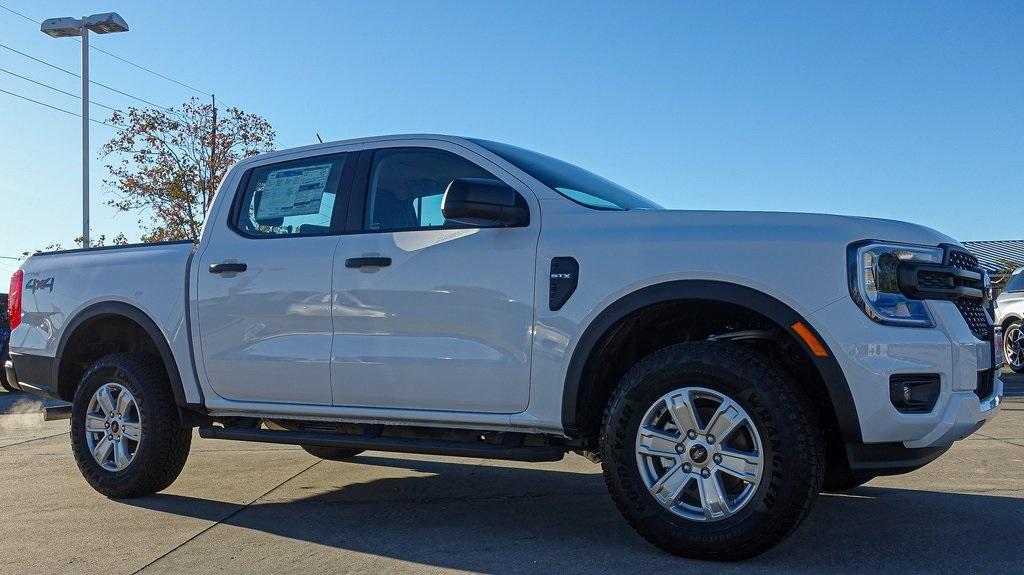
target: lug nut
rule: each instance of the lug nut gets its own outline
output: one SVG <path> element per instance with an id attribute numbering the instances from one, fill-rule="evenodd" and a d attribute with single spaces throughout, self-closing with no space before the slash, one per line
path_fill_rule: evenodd
<path id="1" fill-rule="evenodd" d="M 720 464 L 722 461 L 722 457 L 720 454 L 716 454 L 713 456 L 713 460 L 716 464 Z"/>
<path id="2" fill-rule="evenodd" d="M 109 428 L 110 427 L 110 423 L 108 422 L 105 423 L 105 428 Z"/>
<path id="3" fill-rule="evenodd" d="M 689 474 L 692 470 L 692 466 L 688 463 L 684 463 L 683 466 L 683 471 Z"/>
<path id="4" fill-rule="evenodd" d="M 706 468 L 703 468 L 701 472 L 702 477 L 707 478 L 709 478 L 711 474 L 710 470 Z"/>
<path id="5" fill-rule="evenodd" d="M 692 440 L 697 438 L 697 433 L 696 431 L 691 429 L 687 433 L 687 437 Z"/>
<path id="6" fill-rule="evenodd" d="M 710 435 L 707 435 L 706 439 L 709 444 L 714 444 L 716 440 L 714 436 L 709 434 Z"/>

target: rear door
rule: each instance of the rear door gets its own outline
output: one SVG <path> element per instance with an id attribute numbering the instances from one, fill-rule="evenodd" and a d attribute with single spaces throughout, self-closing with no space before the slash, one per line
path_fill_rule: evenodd
<path id="1" fill-rule="evenodd" d="M 198 325 L 203 363 L 210 387 L 223 398 L 240 401 L 331 405 L 330 356 L 333 333 L 331 312 L 332 266 L 347 203 L 346 180 L 354 170 L 356 152 L 314 156 L 266 162 L 244 173 L 229 214 L 225 219 L 221 210 L 198 266 Z"/>
<path id="2" fill-rule="evenodd" d="M 534 275 L 540 219 L 536 201 L 527 187 L 491 163 L 454 143 L 434 141 L 391 142 L 363 152 L 360 170 L 354 182 L 348 232 L 334 257 L 335 331 L 332 372 L 335 405 L 516 414 L 528 405 L 535 280 Z M 441 213 L 442 196 L 450 180 L 462 177 L 499 178 L 518 190 L 532 209 L 529 226 L 513 228 L 481 228 L 446 221 Z"/>

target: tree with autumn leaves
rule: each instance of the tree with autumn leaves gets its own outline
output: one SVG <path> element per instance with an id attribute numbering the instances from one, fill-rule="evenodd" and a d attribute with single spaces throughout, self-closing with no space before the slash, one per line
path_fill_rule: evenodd
<path id="1" fill-rule="evenodd" d="M 237 161 L 273 149 L 275 133 L 268 121 L 262 117 L 233 107 L 221 109 L 193 98 L 176 109 L 130 108 L 125 112 L 115 112 L 107 122 L 119 127 L 117 134 L 102 147 L 102 155 L 111 162 L 107 164 L 108 176 L 104 181 L 115 197 L 107 203 L 118 210 L 140 214 L 139 224 L 143 231 L 142 242 L 150 242 L 198 238 L 206 213 L 227 170 Z"/>

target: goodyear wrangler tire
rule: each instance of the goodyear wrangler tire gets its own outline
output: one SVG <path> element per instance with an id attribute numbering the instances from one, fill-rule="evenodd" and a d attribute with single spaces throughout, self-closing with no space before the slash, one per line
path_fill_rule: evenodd
<path id="1" fill-rule="evenodd" d="M 118 353 L 106 356 L 96 361 L 85 374 L 76 390 L 72 406 L 71 433 L 72 450 L 78 467 L 89 484 L 98 492 L 109 497 L 122 498 L 148 495 L 162 490 L 175 481 L 186 461 L 192 436 L 191 429 L 181 425 L 169 382 L 159 358 L 143 354 Z"/>
<path id="2" fill-rule="evenodd" d="M 723 342 L 699 342 L 674 345 L 660 350 L 641 360 L 623 377 L 608 404 L 603 421 L 600 439 L 605 480 L 615 503 L 630 524 L 651 543 L 671 553 L 690 558 L 731 561 L 748 558 L 771 548 L 793 532 L 808 514 L 820 490 L 824 468 L 823 437 L 812 406 L 788 375 L 758 354 L 740 345 Z"/>

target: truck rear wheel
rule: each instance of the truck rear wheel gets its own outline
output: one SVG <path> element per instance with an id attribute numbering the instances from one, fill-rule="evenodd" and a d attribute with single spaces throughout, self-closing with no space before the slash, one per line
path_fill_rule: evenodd
<path id="1" fill-rule="evenodd" d="M 724 342 L 699 342 L 674 345 L 656 352 L 637 363 L 621 380 L 606 409 L 600 437 L 604 476 L 614 502 L 631 525 L 651 543 L 676 555 L 701 559 L 734 561 L 748 558 L 769 549 L 790 534 L 808 514 L 819 491 L 824 467 L 823 440 L 814 409 L 789 376 L 757 353 L 738 345 Z"/>
<path id="2" fill-rule="evenodd" d="M 101 494 L 114 498 L 144 496 L 163 490 L 177 478 L 186 461 L 192 437 L 191 429 L 181 426 L 167 377 L 159 358 L 143 354 L 118 353 L 105 356 L 94 363 L 83 377 L 74 396 L 71 419 L 71 442 L 76 463 L 88 483 Z"/>
<path id="3" fill-rule="evenodd" d="M 365 450 L 350 448 L 340 448 L 316 446 L 302 446 L 302 449 L 314 456 L 323 459 L 337 461 L 344 461 L 356 456 Z"/>

